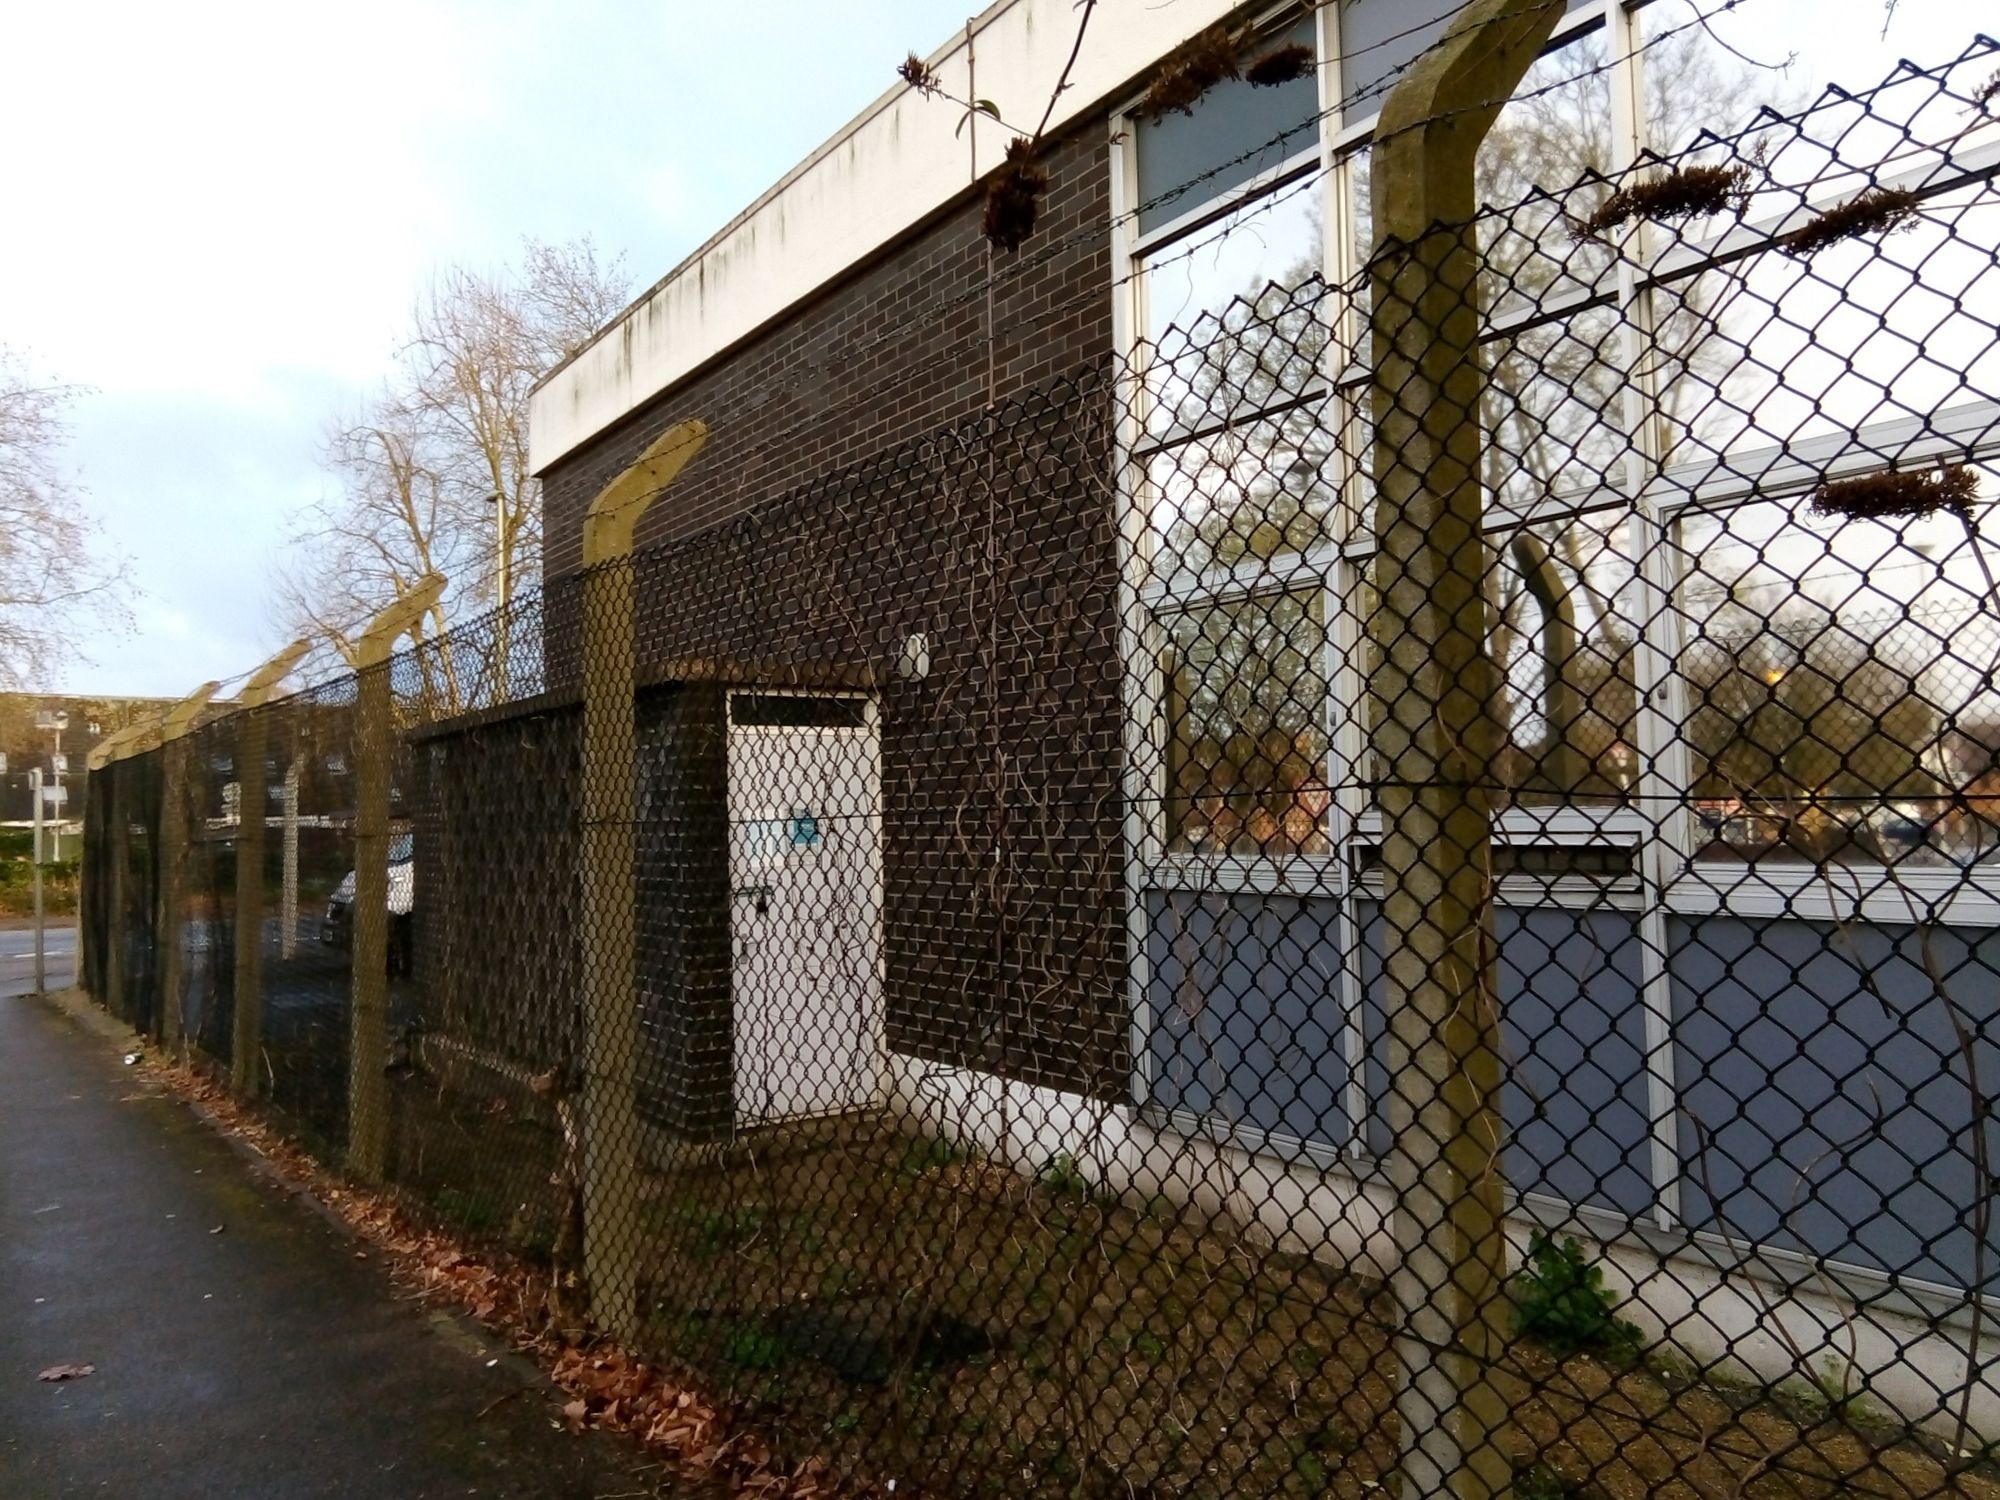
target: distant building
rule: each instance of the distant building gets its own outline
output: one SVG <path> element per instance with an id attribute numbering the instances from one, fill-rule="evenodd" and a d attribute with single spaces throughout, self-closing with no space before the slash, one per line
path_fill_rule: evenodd
<path id="1" fill-rule="evenodd" d="M 0 753 L 6 757 L 4 774 L 0 774 L 0 822 L 28 822 L 33 816 L 28 773 L 40 768 L 46 787 L 63 789 L 49 805 L 49 816 L 72 820 L 81 814 L 88 753 L 99 741 L 143 715 L 165 710 L 175 699 L 48 694 L 0 693 Z"/>

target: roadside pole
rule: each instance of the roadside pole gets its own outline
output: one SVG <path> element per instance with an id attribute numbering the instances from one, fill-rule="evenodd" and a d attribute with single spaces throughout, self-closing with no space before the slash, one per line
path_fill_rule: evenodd
<path id="1" fill-rule="evenodd" d="M 32 843 L 35 979 L 35 991 L 37 995 L 46 994 L 44 888 L 43 881 L 44 840 L 43 782 L 40 768 L 30 770 L 29 778 L 33 807 L 33 839 Z"/>
<path id="2" fill-rule="evenodd" d="M 364 1183 L 379 1183 L 387 1172 L 389 1140 L 387 947 L 388 943 L 388 862 L 391 783 L 395 735 L 390 660 L 397 641 L 433 607 L 446 584 L 443 576 L 427 574 L 407 594 L 379 612 L 358 641 L 353 659 L 358 690 L 351 757 L 355 770 L 355 889 L 352 913 L 348 1163 L 353 1174 Z"/>
<path id="3" fill-rule="evenodd" d="M 637 1333 L 639 1268 L 636 1079 L 637 1040 L 636 991 L 634 632 L 636 608 L 631 554 L 635 527 L 646 510 L 702 447 L 708 432 L 703 422 L 689 421 L 673 426 L 602 490 L 589 507 L 584 523 L 581 595 L 584 666 L 584 723 L 581 770 L 582 829 L 581 942 L 583 973 L 582 1184 L 585 1275 L 593 1320 L 606 1333 L 628 1341 Z"/>

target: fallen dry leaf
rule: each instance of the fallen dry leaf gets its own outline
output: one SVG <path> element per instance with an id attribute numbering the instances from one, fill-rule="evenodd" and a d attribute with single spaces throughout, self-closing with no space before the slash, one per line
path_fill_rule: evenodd
<path id="1" fill-rule="evenodd" d="M 41 1371 L 37 1379 L 46 1382 L 61 1382 L 84 1377 L 94 1373 L 96 1366 L 92 1363 L 57 1364 Z"/>
<path id="2" fill-rule="evenodd" d="M 833 1476 L 821 1458 L 808 1456 L 794 1468 L 784 1464 L 760 1434 L 742 1429 L 707 1400 L 620 1347 L 565 1327 L 554 1309 L 548 1276 L 517 1261 L 474 1251 L 412 1221 L 391 1193 L 352 1188 L 283 1137 L 209 1078 L 185 1065 L 165 1066 L 146 1059 L 140 1065 L 145 1079 L 197 1104 L 213 1127 L 248 1144 L 268 1159 L 292 1188 L 335 1210 L 369 1245 L 352 1253 L 364 1262 L 377 1253 L 402 1289 L 432 1300 L 454 1302 L 509 1337 L 517 1349 L 533 1354 L 570 1399 L 560 1413 L 572 1433 L 597 1428 L 630 1433 L 689 1474 L 725 1478 L 734 1493 L 783 1500 L 823 1500 L 901 1495 L 897 1482 Z M 56 1367 L 87 1375 L 92 1366 Z M 75 1378 L 50 1372 L 44 1379 Z"/>

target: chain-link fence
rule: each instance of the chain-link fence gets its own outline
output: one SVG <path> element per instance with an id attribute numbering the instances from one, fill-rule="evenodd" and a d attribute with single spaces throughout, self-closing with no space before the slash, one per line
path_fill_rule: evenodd
<path id="1" fill-rule="evenodd" d="M 1956 59 L 1704 142 L 1685 158 L 1481 213 L 1443 247 L 1384 245 L 1369 283 L 1295 276 L 1094 366 L 630 556 L 586 529 L 586 568 L 392 660 L 111 763 L 93 783 L 84 946 L 88 983 L 113 1011 L 215 1058 L 309 1148 L 472 1242 L 550 1268 L 573 1316 L 688 1374 L 784 1457 L 906 1493 L 1173 1496 L 1475 1492 L 1474 1481 L 1532 1496 L 2000 1494 L 1994 1091 L 2000 1088 L 1999 280 L 1991 41 Z M 1436 386 L 1393 330 L 1423 324 L 1477 344 Z M 1406 308 L 1409 264 L 1437 251 L 1442 270 Z"/>

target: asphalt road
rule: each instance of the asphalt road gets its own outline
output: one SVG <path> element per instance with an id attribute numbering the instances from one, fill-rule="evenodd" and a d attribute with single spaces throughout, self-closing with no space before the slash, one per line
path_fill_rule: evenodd
<path id="1" fill-rule="evenodd" d="M 34 986 L 34 931 L 31 925 L 10 924 L 0 928 L 0 996 L 32 993 Z M 45 929 L 44 942 L 45 970 L 48 988 L 52 990 L 66 988 L 73 984 L 76 953 L 76 931 L 73 925 L 50 925 Z"/>
<path id="2" fill-rule="evenodd" d="M 171 1500 L 485 1496 L 541 1500 L 591 1500 L 652 1494 L 657 1478 L 634 1447 L 599 1434 L 571 1437 L 553 1419 L 558 1398 L 537 1369 L 462 1321 L 398 1298 L 377 1261 L 360 1259 L 348 1231 L 284 1189 L 179 1102 L 146 1086 L 120 1062 L 121 1040 L 97 1013 L 81 1020 L 21 991 L 32 979 L 32 940 L 9 928 L 0 937 L 8 993 L 0 997 L 0 1497 L 15 1500 L 113 1495 Z M 84 1378 L 54 1384 L 37 1378 L 54 1365 L 93 1364 Z M 50 942 L 68 965 L 73 939 Z"/>

